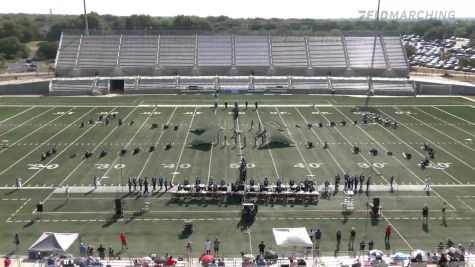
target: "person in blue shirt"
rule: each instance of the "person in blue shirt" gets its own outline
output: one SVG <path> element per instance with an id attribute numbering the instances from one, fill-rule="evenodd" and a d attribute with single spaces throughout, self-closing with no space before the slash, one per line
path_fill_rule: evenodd
<path id="1" fill-rule="evenodd" d="M 320 230 L 321 229 L 317 229 L 317 232 L 316 230 L 314 234 L 315 238 L 315 243 L 316 249 L 319 249 L 320 243 L 321 238 L 322 234 Z"/>

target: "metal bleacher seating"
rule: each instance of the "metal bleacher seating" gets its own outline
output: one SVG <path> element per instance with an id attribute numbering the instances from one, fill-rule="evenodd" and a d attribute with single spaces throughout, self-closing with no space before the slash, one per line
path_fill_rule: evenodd
<path id="1" fill-rule="evenodd" d="M 371 67 L 373 53 L 374 37 L 345 37 L 345 41 L 351 66 L 351 68 L 355 68 L 366 69 Z M 382 46 L 379 37 L 376 37 L 376 46 L 374 60 L 373 68 L 381 69 L 385 69 L 387 68 Z"/>
<path id="2" fill-rule="evenodd" d="M 120 36 L 83 36 L 78 61 L 78 67 L 81 69 L 95 69 L 106 68 L 110 69 L 116 66 L 118 53 Z"/>
<path id="3" fill-rule="evenodd" d="M 202 36 L 198 36 L 198 66 L 224 66 L 231 67 L 232 63 L 232 51 L 231 36 L 210 36 L 204 35 Z"/>
<path id="4" fill-rule="evenodd" d="M 401 42 L 400 37 L 383 37 L 383 38 L 385 45 L 386 51 L 390 64 L 391 68 L 407 69 L 407 63 L 406 59 L 404 55 L 403 47 Z"/>
<path id="5" fill-rule="evenodd" d="M 340 37 L 308 37 L 309 54 L 310 56 L 312 67 L 317 68 L 347 68 L 344 50 L 342 41 Z"/>
<path id="6" fill-rule="evenodd" d="M 270 67 L 269 51 L 268 36 L 234 36 L 235 48 L 235 54 L 236 66 L 263 66 Z"/>
<path id="7" fill-rule="evenodd" d="M 72 36 L 64 35 L 62 38 L 61 42 L 61 46 L 58 52 L 57 64 L 62 68 L 69 69 L 67 68 L 73 69 L 76 63 L 76 61 L 77 55 L 81 38 L 80 36 Z"/>
<path id="8" fill-rule="evenodd" d="M 158 46 L 158 36 L 122 36 L 121 43 L 119 62 L 121 68 L 124 69 L 132 68 L 132 69 L 145 67 L 152 68 L 156 65 L 157 52 Z"/>
<path id="9" fill-rule="evenodd" d="M 275 37 L 271 37 L 272 49 L 272 53 L 273 63 L 274 67 L 298 67 L 296 68 L 308 67 L 307 55 L 304 37 L 281 37 L 277 36 Z"/>
<path id="10" fill-rule="evenodd" d="M 69 79 L 65 80 L 53 80 L 51 86 L 50 95 L 89 95 L 94 87 L 95 83 L 94 79 L 86 79 L 74 80 Z"/>
<path id="11" fill-rule="evenodd" d="M 195 62 L 195 46 L 196 36 L 161 36 L 160 40 L 159 59 L 159 66 L 168 66 L 189 67 L 193 67 Z"/>

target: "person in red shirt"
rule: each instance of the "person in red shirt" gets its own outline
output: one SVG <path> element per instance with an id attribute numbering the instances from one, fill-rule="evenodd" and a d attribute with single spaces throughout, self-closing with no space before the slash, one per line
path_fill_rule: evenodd
<path id="1" fill-rule="evenodd" d="M 170 257 L 166 260 L 165 265 L 166 266 L 175 266 L 177 262 L 172 256 L 168 256 Z"/>
<path id="2" fill-rule="evenodd" d="M 4 261 L 4 266 L 6 267 L 10 267 L 11 265 L 11 261 L 10 257 L 7 256 Z"/>
<path id="3" fill-rule="evenodd" d="M 386 228 L 385 235 L 385 242 L 389 243 L 389 241 L 392 229 L 390 224 L 388 224 Z"/>
<path id="4" fill-rule="evenodd" d="M 128 249 L 127 244 L 127 238 L 124 232 L 121 232 L 120 237 L 120 239 L 122 244 L 122 248 L 123 250 L 125 246 L 125 249 Z"/>

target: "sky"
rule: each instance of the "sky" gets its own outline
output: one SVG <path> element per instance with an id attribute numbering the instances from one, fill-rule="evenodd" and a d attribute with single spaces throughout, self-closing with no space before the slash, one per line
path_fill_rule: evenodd
<path id="1" fill-rule="evenodd" d="M 284 0 L 171 0 L 135 0 L 131 1 L 117 0 L 86 0 L 88 12 L 94 11 L 100 14 L 109 14 L 126 16 L 134 14 L 147 14 L 153 16 L 195 15 L 204 17 L 223 15 L 234 18 L 252 18 L 256 17 L 267 18 L 320 18 L 324 19 L 331 18 L 357 18 L 361 16 L 360 10 L 376 10 L 377 0 Z M 381 0 L 381 11 L 388 11 L 409 12 L 413 10 L 417 12 L 443 12 L 452 11 L 456 18 L 475 17 L 475 0 L 452 0 L 448 1 L 436 0 Z M 79 14 L 83 12 L 83 0 L 0 0 L 0 13 L 33 13 L 48 14 L 51 8 L 53 14 Z"/>

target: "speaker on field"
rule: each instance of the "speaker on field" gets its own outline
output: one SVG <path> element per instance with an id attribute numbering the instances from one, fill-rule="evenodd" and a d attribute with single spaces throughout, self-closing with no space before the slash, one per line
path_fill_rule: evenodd
<path id="1" fill-rule="evenodd" d="M 380 205 L 380 198 L 373 198 L 373 206 L 375 207 L 379 207 Z"/>

